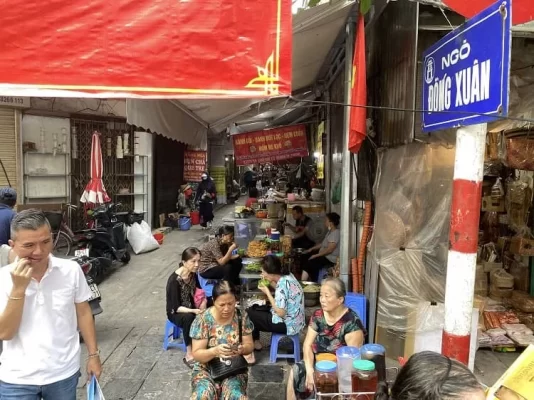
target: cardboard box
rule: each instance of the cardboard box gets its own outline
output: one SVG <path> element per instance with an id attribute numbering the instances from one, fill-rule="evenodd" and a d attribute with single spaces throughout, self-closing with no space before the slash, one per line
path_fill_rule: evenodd
<path id="1" fill-rule="evenodd" d="M 505 202 L 504 198 L 497 199 L 497 200 L 492 198 L 491 196 L 484 196 L 482 199 L 482 211 L 487 212 L 504 212 L 505 210 Z"/>

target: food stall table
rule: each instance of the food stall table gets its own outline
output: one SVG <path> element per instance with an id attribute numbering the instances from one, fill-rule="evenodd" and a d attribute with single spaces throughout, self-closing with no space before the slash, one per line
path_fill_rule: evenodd
<path id="1" fill-rule="evenodd" d="M 245 295 L 262 294 L 261 290 L 254 290 L 250 288 L 250 284 L 254 281 L 258 281 L 262 279 L 261 273 L 257 272 L 252 272 L 242 271 L 239 276 L 241 282 L 240 301 L 240 305 L 242 312 L 245 311 Z"/>

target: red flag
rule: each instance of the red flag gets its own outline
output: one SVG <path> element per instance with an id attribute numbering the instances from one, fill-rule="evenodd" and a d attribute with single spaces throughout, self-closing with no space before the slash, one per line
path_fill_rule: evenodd
<path id="1" fill-rule="evenodd" d="M 365 42 L 365 35 L 364 16 L 360 13 L 358 21 L 354 53 L 352 77 L 351 82 L 352 86 L 351 93 L 351 105 L 367 105 L 366 69 Z M 367 112 L 366 108 L 360 107 L 351 107 L 350 114 L 349 141 L 349 151 L 357 154 L 366 136 L 366 120 Z"/>
<path id="2" fill-rule="evenodd" d="M 443 3 L 454 11 L 468 18 L 470 18 L 495 3 L 495 0 L 471 0 L 467 1 L 463 0 L 444 0 Z M 512 5 L 512 24 L 515 25 L 522 24 L 534 20 L 534 2 L 531 0 L 513 0 Z"/>

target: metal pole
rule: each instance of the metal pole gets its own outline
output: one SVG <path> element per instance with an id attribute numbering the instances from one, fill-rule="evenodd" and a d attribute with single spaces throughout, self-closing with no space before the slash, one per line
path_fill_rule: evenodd
<path id="1" fill-rule="evenodd" d="M 325 94 L 325 101 L 327 102 L 326 111 L 326 118 L 324 135 L 326 135 L 326 148 L 323 153 L 325 154 L 324 161 L 324 176 L 326 200 L 326 208 L 327 212 L 331 212 L 331 202 L 329 201 L 331 198 L 331 179 L 332 175 L 331 170 L 332 166 L 331 151 L 331 107 L 329 104 L 331 98 L 329 89 Z"/>
<path id="2" fill-rule="evenodd" d="M 346 106 L 344 110 L 343 148 L 342 155 L 342 187 L 341 210 L 341 217 L 340 230 L 341 234 L 340 247 L 340 277 L 349 288 L 349 274 L 352 250 L 351 245 L 352 241 L 351 234 L 352 228 L 351 224 L 352 218 L 351 212 L 352 204 L 352 177 L 351 154 L 348 149 L 349 145 L 350 113 L 350 107 Z M 349 20 L 346 26 L 345 75 L 345 95 L 344 100 L 345 104 L 351 104 L 351 85 L 353 58 L 354 38 L 354 26 L 353 21 Z"/>
<path id="3" fill-rule="evenodd" d="M 455 161 L 452 194 L 449 239 L 449 247 L 445 299 L 445 319 L 442 344 L 442 353 L 467 365 L 469 360 L 470 348 L 470 340 L 476 268 L 478 239 L 484 160 L 487 124 L 479 124 L 457 129 Z"/>

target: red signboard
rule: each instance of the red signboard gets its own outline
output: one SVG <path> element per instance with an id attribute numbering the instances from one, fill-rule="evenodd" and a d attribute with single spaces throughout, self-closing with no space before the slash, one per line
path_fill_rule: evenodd
<path id="1" fill-rule="evenodd" d="M 443 0 L 444 4 L 456 12 L 468 18 L 470 18 L 497 2 L 494 0 Z M 525 23 L 534 20 L 534 1 L 530 0 L 513 0 L 512 5 L 512 24 L 515 25 Z"/>
<path id="2" fill-rule="evenodd" d="M 192 1 L 174 0 L 59 0 L 37 1 L 1 0 L 0 5 L 0 95 L 111 97 L 262 97 L 291 94 L 292 21 L 291 0 L 196 0 Z"/>
<path id="3" fill-rule="evenodd" d="M 233 140 L 234 154 L 237 165 L 247 165 L 256 164 L 273 163 L 298 157 L 305 157 L 309 155 L 307 143 L 306 130 L 305 124 L 280 128 L 234 135 Z"/>
<path id="4" fill-rule="evenodd" d="M 186 150 L 184 153 L 184 182 L 200 182 L 202 173 L 206 171 L 207 159 L 207 151 Z"/>

